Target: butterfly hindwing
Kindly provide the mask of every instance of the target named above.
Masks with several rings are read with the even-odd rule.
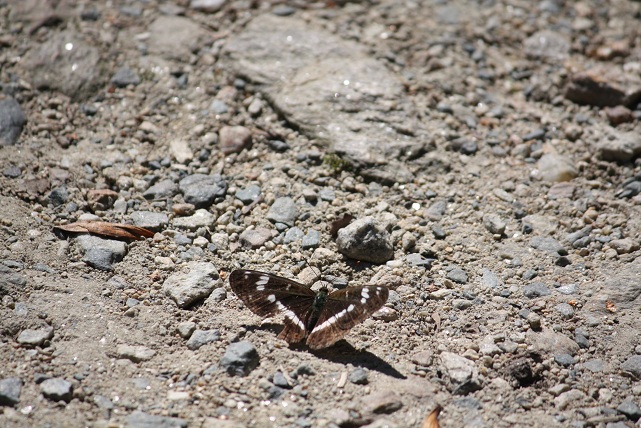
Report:
[[[319,318],[307,339],[307,345],[312,349],[318,349],[330,346],[345,336],[349,330],[366,319],[384,305],[387,301],[389,292],[386,287],[376,286],[363,286],[361,287],[350,287],[329,294],[325,305],[320,314]]]
[[[230,285],[233,291],[248,308],[257,315],[265,317],[283,314],[285,322],[285,327],[278,337],[290,343],[301,342],[307,335],[305,323],[308,316],[308,311],[312,306],[316,293],[309,288],[289,279],[263,272],[250,270],[234,270],[230,276]]]

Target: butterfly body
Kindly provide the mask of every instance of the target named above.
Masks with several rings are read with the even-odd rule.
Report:
[[[233,291],[253,313],[263,317],[283,314],[285,327],[278,336],[289,343],[297,343],[305,339],[308,346],[312,349],[318,349],[330,346],[345,336],[351,328],[363,321],[386,303],[389,292],[386,287],[372,286],[350,287],[330,293],[324,286],[317,292],[294,281],[272,274],[251,270],[236,270],[230,274],[230,284]]]

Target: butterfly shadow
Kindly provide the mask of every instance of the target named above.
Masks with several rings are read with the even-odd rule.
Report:
[[[390,364],[376,355],[366,350],[359,350],[355,348],[346,340],[342,339],[334,345],[330,347],[318,350],[312,350],[303,344],[289,346],[295,349],[306,350],[319,358],[342,364],[351,364],[357,367],[365,368],[371,371],[376,371],[394,378],[401,379],[408,378]]]

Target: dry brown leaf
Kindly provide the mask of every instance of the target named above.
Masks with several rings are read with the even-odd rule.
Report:
[[[437,404],[436,406],[425,419],[422,424],[422,428],[440,428],[439,422],[438,421],[438,417],[442,409],[442,407],[441,406]]]
[[[147,229],[131,225],[98,221],[80,221],[78,222],[54,227],[54,232],[56,230],[68,233],[88,233],[110,238],[130,240],[138,240],[155,236],[153,232]]]

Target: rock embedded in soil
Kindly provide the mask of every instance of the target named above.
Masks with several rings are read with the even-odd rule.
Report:
[[[625,374],[635,379],[641,379],[641,355],[632,355],[624,362],[620,366],[621,371]]]
[[[568,157],[562,155],[551,153],[549,153],[542,156],[537,163],[539,177],[543,180],[549,182],[562,182],[571,180],[578,175],[578,171],[572,162]]]
[[[267,219],[274,223],[282,223],[288,226],[294,226],[294,223],[300,214],[297,206],[293,199],[289,197],[281,197],[276,199],[270,208],[267,214]]]
[[[21,378],[11,377],[10,378],[0,379],[0,406],[12,406],[19,403],[20,399],[21,391],[23,384]]]
[[[320,232],[311,228],[305,235],[302,240],[302,249],[310,249],[318,247],[320,244]]]
[[[245,149],[250,149],[252,142],[252,135],[250,130],[242,126],[225,126],[220,129],[219,136],[219,147],[224,154],[238,153]]]
[[[142,227],[154,231],[159,231],[167,226],[169,222],[169,217],[164,213],[155,212],[147,211],[136,211],[131,214],[131,218],[135,226]]]
[[[530,344],[533,351],[545,355],[568,354],[574,356],[579,352],[579,348],[578,344],[564,334],[555,332],[550,329],[545,328],[540,332],[528,331],[526,334],[526,342]]]
[[[179,323],[177,327],[176,326],[176,330],[181,337],[187,340],[196,329],[196,323],[191,321],[187,321],[185,322]]]
[[[249,204],[253,202],[260,196],[262,191],[260,186],[253,184],[243,189],[239,189],[235,194],[235,197],[245,204]]]
[[[185,345],[192,350],[196,350],[205,345],[220,340],[220,334],[218,330],[202,330],[197,329],[193,333]]]
[[[23,111],[17,101],[10,97],[0,100],[0,146],[13,145],[17,143],[26,122],[26,118]]]
[[[478,371],[473,362],[462,356],[449,352],[443,352],[440,356],[440,361],[448,380],[447,385],[448,389],[455,394],[465,395],[482,388],[479,378]]]
[[[150,200],[156,200],[167,199],[171,198],[179,192],[178,185],[174,181],[169,179],[165,179],[149,187],[143,194],[143,198]]]
[[[222,285],[222,281],[219,276],[217,268],[213,264],[208,262],[193,261],[186,264],[185,271],[175,273],[168,277],[163,284],[162,290],[175,301],[179,308],[185,308],[209,296],[213,289]]]
[[[111,83],[120,88],[123,88],[129,85],[137,86],[141,81],[140,77],[134,70],[127,66],[121,66],[111,78]]]
[[[95,236],[87,235],[79,235],[73,239],[80,247],[84,254],[83,261],[90,266],[100,270],[111,271],[114,269],[113,264],[121,261],[126,254],[127,248],[126,244],[121,241],[103,239]]]
[[[239,239],[240,244],[245,248],[254,249],[262,247],[264,244],[272,238],[272,230],[261,227],[258,227],[254,229],[247,229],[240,234]]]
[[[355,369],[348,375],[348,379],[351,383],[359,385],[364,385],[368,383],[369,382],[368,378],[368,374],[366,370],[360,367]]]
[[[631,399],[626,399],[617,407],[617,411],[627,416],[630,420],[637,421],[641,416],[641,409],[638,404]]]
[[[365,217],[355,221],[338,231],[338,235],[336,242],[339,251],[346,256],[356,260],[364,261],[378,264],[387,262],[393,258],[394,252],[390,235],[373,217]]]
[[[210,212],[205,209],[198,209],[193,215],[186,217],[179,217],[173,219],[173,226],[187,229],[191,230],[195,230],[202,227],[211,227],[215,224],[216,216]]]
[[[41,391],[44,396],[49,399],[53,401],[63,401],[67,402],[71,401],[73,392],[73,387],[72,383],[63,379],[59,378],[53,378],[43,381],[40,385]]]
[[[192,204],[197,208],[207,208],[212,205],[217,198],[221,198],[225,196],[227,189],[227,182],[218,174],[211,175],[199,174],[193,174],[181,179],[178,185],[183,195],[185,202]]]
[[[144,346],[140,345],[131,345],[121,344],[116,347],[115,354],[117,358],[127,359],[137,363],[139,362],[151,360],[156,354],[156,351]]]
[[[241,341],[229,345],[220,361],[220,366],[229,374],[233,376],[246,376],[259,365],[259,355],[254,345],[246,341]]]
[[[153,415],[137,410],[128,415],[126,419],[128,428],[187,428],[189,424],[189,421],[181,418]]]
[[[47,340],[51,340],[54,335],[54,330],[51,326],[47,328],[33,330],[31,329],[23,330],[17,338],[17,342],[23,345],[35,347],[36,346],[41,346]]]
[[[597,145],[597,153],[600,158],[607,161],[620,162],[629,162],[641,156],[641,135],[636,132],[627,132],[613,131],[604,137]]]

